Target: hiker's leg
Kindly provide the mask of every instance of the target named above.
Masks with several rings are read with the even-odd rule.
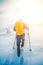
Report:
[[[22,39],[22,42],[21,47],[25,46],[24,45],[24,39]]]
[[[21,47],[25,46],[24,45],[25,38],[25,34],[23,34],[22,37],[22,42]]]
[[[17,37],[17,52],[18,58],[20,55],[20,40],[18,35]]]
[[[20,45],[17,45],[17,54],[19,58],[20,55]]]

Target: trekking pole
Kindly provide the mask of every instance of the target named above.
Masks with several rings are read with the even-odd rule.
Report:
[[[15,36],[13,47],[14,50],[15,48],[16,38]]]
[[[29,51],[32,51],[31,46],[30,38],[30,34],[28,32],[29,40]]]

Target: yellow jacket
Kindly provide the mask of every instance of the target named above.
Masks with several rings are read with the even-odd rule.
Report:
[[[25,31],[24,32],[24,28],[25,30],[23,22],[21,21],[17,21],[15,24],[14,28],[16,32],[16,35],[20,35],[24,34]]]

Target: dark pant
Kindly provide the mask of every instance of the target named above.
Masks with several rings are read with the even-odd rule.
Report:
[[[22,35],[18,36],[20,35],[16,35],[16,38],[17,42],[16,40],[17,46],[17,53],[19,57],[20,55],[20,43],[22,39],[22,42],[21,47],[23,47],[24,46],[25,34]]]

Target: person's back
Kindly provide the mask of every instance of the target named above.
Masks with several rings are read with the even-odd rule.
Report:
[[[17,35],[21,35],[24,34],[24,26],[22,21],[18,21],[15,23],[15,27],[16,33]]]

